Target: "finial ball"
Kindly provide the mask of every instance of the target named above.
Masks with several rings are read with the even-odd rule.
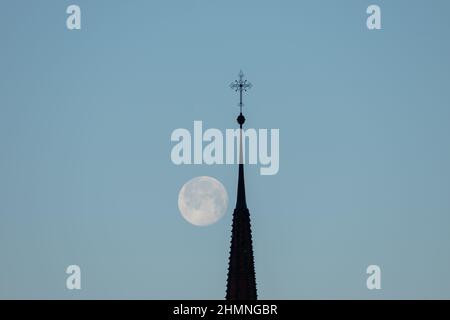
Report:
[[[245,118],[242,114],[242,112],[237,118],[237,120],[238,124],[242,126],[245,122]]]

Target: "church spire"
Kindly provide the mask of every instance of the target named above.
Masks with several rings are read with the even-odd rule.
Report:
[[[244,80],[244,73],[240,69],[239,75],[239,79],[231,83],[230,87],[234,90],[239,93],[240,100],[239,101],[240,113],[237,119],[238,124],[240,125],[239,140],[239,169],[238,184],[237,199],[236,208],[247,209],[245,194],[244,171],[243,135],[242,137],[243,130],[243,125],[246,120],[242,113],[243,101],[243,93],[252,88],[252,84],[246,80]]]
[[[236,122],[240,125],[239,144],[239,169],[236,207],[233,213],[232,235],[230,253],[228,273],[226,300],[257,300],[257,295],[252,241],[250,215],[246,202],[244,176],[243,128],[245,122],[245,118],[242,113],[243,101],[243,93],[252,87],[251,83],[244,79],[244,73],[240,71],[239,76],[239,80],[235,80],[230,86],[234,91],[239,92],[240,98],[239,106],[241,110]]]

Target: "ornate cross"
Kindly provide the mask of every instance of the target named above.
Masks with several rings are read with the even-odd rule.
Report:
[[[239,90],[240,98],[239,106],[240,108],[240,114],[242,114],[242,109],[243,105],[242,98],[244,90],[245,92],[251,88],[252,88],[252,84],[246,80],[242,79],[244,78],[244,74],[242,70],[240,70],[239,75],[239,80],[236,80],[230,84],[230,88],[236,91],[237,93]]]

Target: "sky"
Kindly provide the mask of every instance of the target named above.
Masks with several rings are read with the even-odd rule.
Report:
[[[48,0],[42,1],[2,0],[0,14],[0,299],[224,299],[232,216],[236,195],[237,167],[232,165],[174,165],[171,160],[171,133],[178,128],[193,130],[194,120],[202,120],[204,128],[235,129],[238,97],[228,86],[242,68],[253,87],[245,96],[246,127],[280,129],[280,163],[277,175],[265,176],[259,174],[259,165],[246,165],[246,194],[252,222],[258,296],[262,299],[450,299],[450,89],[449,0],[398,0],[290,0],[274,1],[140,0],[126,1]],[[209,227],[195,227],[182,218],[177,206],[178,192],[184,183],[197,176],[212,176],[223,183],[231,201],[224,218]],[[366,26],[366,8],[373,3],[381,7],[383,29],[370,31]],[[73,3],[81,6],[82,29],[70,31],[66,28],[66,8]],[[70,265],[80,265],[82,290],[66,290],[66,268]],[[366,267],[377,264],[381,269],[382,290],[366,289]]]

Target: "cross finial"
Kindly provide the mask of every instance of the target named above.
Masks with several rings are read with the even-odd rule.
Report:
[[[242,70],[240,70],[239,75],[239,80],[236,80],[230,84],[230,87],[237,92],[239,92],[240,96],[240,100],[239,105],[240,109],[240,113],[242,116],[242,106],[243,108],[242,94],[245,90],[245,92],[248,90],[252,87],[252,84],[246,80],[244,80],[244,74]]]

